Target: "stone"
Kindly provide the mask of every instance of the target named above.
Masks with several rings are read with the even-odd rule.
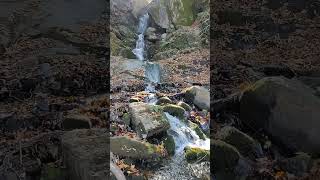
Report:
[[[140,137],[150,137],[161,133],[164,132],[169,129],[170,125],[167,119],[167,118],[163,112],[163,108],[160,106],[155,105],[151,105],[144,103],[137,102],[133,103],[129,103],[129,111],[133,128],[137,132]]]
[[[160,97],[156,103],[157,105],[168,104],[172,104],[172,100],[170,98],[166,97],[161,97],[161,99]]]
[[[187,161],[187,162],[192,163],[197,162],[210,161],[210,151],[208,150],[203,149],[199,148],[190,147],[186,147],[185,150],[185,157]]]
[[[233,146],[220,140],[211,140],[211,144],[210,145],[212,154],[210,158],[211,162],[215,165],[213,170],[216,171],[230,171],[234,169],[238,164],[239,160],[241,156],[238,150]]]
[[[130,97],[129,103],[137,102],[141,102],[141,99],[136,97],[132,97],[131,99]]]
[[[192,86],[192,87],[185,89],[184,92],[186,100],[187,100],[194,103],[198,108],[202,109],[209,110],[210,106],[210,93],[206,88],[198,86]]]
[[[292,152],[302,151],[311,154],[318,154],[320,150],[320,130],[319,132],[320,124],[319,120],[320,116],[320,99],[312,93],[315,93],[311,88],[296,80],[282,77],[268,77],[260,80],[245,90],[240,100],[240,118],[243,123],[257,130],[263,130],[272,136],[276,140],[275,143],[280,146],[280,147]]]
[[[91,128],[91,121],[89,116],[81,114],[77,112],[71,111],[72,112],[68,112],[68,114],[64,116],[62,124],[62,126],[65,130],[80,129],[87,129]]]
[[[194,130],[199,137],[200,139],[205,140],[207,137],[206,136],[201,129],[197,124],[190,121],[187,122],[189,122],[189,126]]]
[[[138,141],[138,140],[124,136],[116,136],[110,138],[110,151],[116,155],[129,158],[136,160],[150,160],[158,158],[160,158],[160,153],[159,155],[156,151],[156,146],[147,142]]]
[[[260,144],[248,135],[235,128],[230,126],[226,126],[221,129],[217,134],[217,138],[237,148],[238,150],[242,155],[251,157],[253,159],[262,157],[263,153]]]
[[[299,152],[301,153],[297,153],[296,156],[285,159],[280,161],[280,163],[279,163],[281,168],[286,171],[300,177],[302,176],[309,171],[310,167],[311,169],[312,161],[311,156],[305,153]]]
[[[178,118],[181,120],[185,119],[185,110],[181,107],[176,105],[170,104],[168,104],[164,106],[163,109],[164,112],[168,112],[169,114]]]
[[[164,140],[163,143],[164,141],[164,146],[166,149],[169,155],[172,156],[175,154],[175,143],[173,137],[174,136],[168,135],[167,135]]]
[[[64,164],[66,165],[67,171],[70,179],[87,180],[103,180],[109,176],[110,153],[109,149],[110,147],[108,131],[107,129],[82,129],[80,130],[75,130],[67,132],[61,137],[62,155]]]
[[[179,101],[177,105],[185,109],[185,111],[189,111],[188,112],[192,111],[192,107],[188,104],[184,102],[180,101],[180,103]]]

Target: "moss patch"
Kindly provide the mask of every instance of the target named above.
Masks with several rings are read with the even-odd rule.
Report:
[[[182,107],[175,105],[171,104],[167,104],[169,105],[165,105],[163,108],[163,111],[166,112],[167,112],[173,116],[177,117],[181,120],[184,120],[185,118],[184,113],[185,115],[185,111]]]
[[[188,147],[185,150],[185,157],[187,161],[187,162],[192,163],[196,162],[200,161],[198,162],[209,161],[210,159],[210,151],[198,148],[194,148]]]

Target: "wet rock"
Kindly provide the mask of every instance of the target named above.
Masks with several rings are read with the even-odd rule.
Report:
[[[240,101],[240,119],[246,124],[258,130],[262,129],[272,136],[275,141],[275,143],[288,150],[291,152],[303,151],[311,154],[315,154],[319,153],[320,147],[320,132],[317,130],[320,128],[320,124],[318,120],[320,117],[320,99],[313,94],[313,90],[297,80],[292,80],[281,77],[269,77],[258,81],[251,87],[245,90]]]
[[[253,159],[258,158],[262,156],[262,149],[259,143],[257,142],[252,138],[248,135],[235,128],[230,126],[227,126],[223,128],[217,133],[218,140],[219,139],[237,148],[240,153],[245,156],[248,156]]]
[[[131,49],[126,47],[127,48],[121,48],[119,51],[119,55],[120,55],[125,58],[131,59],[135,59],[136,57],[134,53],[133,53]]]
[[[206,135],[202,132],[201,128],[196,124],[190,121],[189,122],[189,126],[196,132],[200,139],[205,140],[206,139]]]
[[[139,141],[135,139],[124,136],[116,136],[110,138],[110,151],[116,155],[123,157],[127,157],[129,158],[138,160],[139,159],[154,159],[161,156],[156,152],[156,146],[152,144],[145,142]]]
[[[166,149],[169,155],[172,156],[175,154],[175,143],[173,137],[171,135],[167,135],[169,136],[165,137],[164,141],[162,142],[164,142],[164,146]]]
[[[206,88],[199,86],[193,86],[184,90],[186,100],[194,103],[198,108],[202,109],[209,110],[210,106],[210,93]]]
[[[283,160],[279,162],[281,168],[286,171],[300,177],[307,173],[310,168],[311,168],[312,162],[311,156],[305,153],[298,153],[296,156],[289,158]]]
[[[83,130],[76,130],[70,131],[66,133],[62,136],[62,143],[61,141],[62,148],[63,162],[65,163],[69,177],[69,179],[88,180],[103,180],[110,175],[109,174],[110,154],[108,150],[110,147],[108,131],[107,129],[93,129],[87,130],[81,129]]]
[[[176,105],[170,104],[168,104],[164,106],[163,109],[164,112],[168,112],[171,115],[179,118],[180,120],[185,119],[185,110],[181,107]]]
[[[170,98],[166,97],[161,97],[161,99],[160,97],[156,103],[158,105],[168,104],[172,104],[172,100]]]
[[[214,167],[214,171],[228,171],[233,170],[233,168],[237,166],[241,155],[235,147],[222,141],[218,140],[211,140],[211,145],[210,143],[212,155],[210,159],[213,164],[215,165]]]
[[[200,148],[186,147],[185,150],[185,157],[187,161],[187,162],[192,163],[197,162],[210,161],[210,152],[209,150],[205,150]]]
[[[137,103],[130,103],[129,106],[129,111],[131,118],[131,120],[133,127],[136,131],[140,137],[150,137],[157,134],[164,132],[169,129],[170,126],[168,121],[161,107],[156,105],[151,105],[144,103],[139,103],[135,102]]]
[[[192,107],[188,104],[184,102],[180,101],[180,103],[179,101],[177,105],[185,109],[185,111],[186,111],[190,112],[192,109]]]
[[[91,122],[89,117],[85,115],[81,114],[77,112],[72,111],[65,115],[63,119],[62,126],[65,130],[80,129],[87,129],[91,128]]]

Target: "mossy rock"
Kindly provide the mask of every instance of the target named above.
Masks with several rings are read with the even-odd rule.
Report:
[[[127,126],[130,126],[131,121],[130,116],[128,113],[124,113],[122,117],[122,119]]]
[[[210,161],[210,151],[208,150],[203,149],[199,148],[190,147],[186,147],[185,150],[185,157],[188,163],[201,162],[206,161]]]
[[[113,153],[122,157],[125,157],[134,159],[138,160],[159,158],[160,154],[157,153],[157,149],[156,146],[147,142],[143,142],[135,139],[124,136],[118,136],[114,137],[110,137],[110,149]]]
[[[130,59],[136,59],[136,56],[135,55],[130,48],[126,47],[127,48],[121,48],[119,54],[123,57]]]
[[[185,111],[182,107],[175,105],[171,104],[167,104],[169,105],[165,105],[163,108],[163,111],[166,112],[167,112],[171,115],[177,117],[181,120],[184,120],[185,118]]]
[[[238,162],[241,156],[238,150],[233,146],[220,140],[211,140],[211,150],[212,154],[210,160],[211,158],[211,162],[215,165],[214,167],[214,171],[232,171],[238,164]]]
[[[115,34],[116,33],[110,32],[110,43],[111,51],[111,55],[115,55],[113,56],[119,55],[119,53],[121,46],[121,40],[119,39],[118,38]]]
[[[232,145],[237,148],[242,155],[247,156],[253,159],[257,158],[262,156],[262,151],[260,145],[252,138],[248,135],[235,128],[230,126],[227,126],[223,128],[217,133],[217,137],[221,140]]]
[[[192,107],[188,104],[184,102],[180,101],[177,105],[185,109],[185,111],[189,111],[189,113],[192,109]]]
[[[167,104],[172,104],[172,100],[170,98],[166,97],[162,97],[160,98],[159,98],[156,104],[158,105]]]
[[[175,143],[173,137],[171,135],[167,135],[164,140],[163,143],[164,141],[164,145],[169,155],[172,156],[175,154]]]
[[[196,133],[199,137],[200,139],[205,140],[206,138],[206,136],[198,125],[190,121],[189,120],[189,125]]]

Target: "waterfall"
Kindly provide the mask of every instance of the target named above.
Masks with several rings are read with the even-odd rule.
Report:
[[[141,60],[142,62],[144,59],[144,50],[145,46],[144,35],[148,25],[148,22],[149,16],[147,12],[146,14],[139,18],[139,24],[138,31],[139,35],[138,36],[138,40],[136,42],[136,46],[133,50],[132,52],[136,55],[137,59]]]

